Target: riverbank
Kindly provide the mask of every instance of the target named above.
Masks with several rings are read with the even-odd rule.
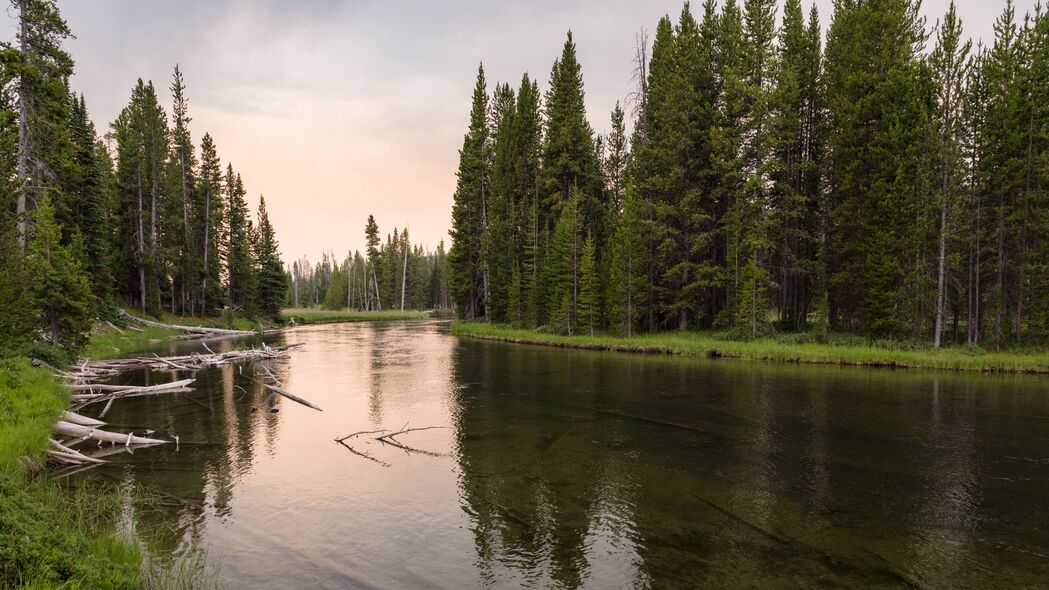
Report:
[[[282,311],[282,315],[286,321],[293,321],[298,324],[315,324],[372,321],[388,321],[425,319],[431,317],[430,312],[407,310],[402,312],[397,310],[379,311],[363,311],[329,310],[314,308],[289,308]]]
[[[37,472],[44,463],[52,426],[68,405],[69,392],[53,379],[48,369],[32,367],[27,359],[1,359],[0,364],[0,588],[29,587],[141,588],[143,555],[138,545],[120,531],[121,497],[116,491],[97,493],[83,489],[70,490]]]
[[[55,379],[48,366],[33,367],[27,358],[0,358],[0,588],[28,587],[37,588],[130,588],[209,587],[214,585],[200,555],[191,555],[173,560],[152,555],[146,544],[128,529],[126,509],[127,491],[106,486],[72,487],[48,477],[44,471],[53,425],[68,407],[71,393]],[[114,358],[181,335],[178,330],[148,327],[136,330],[98,323],[81,354],[86,358]],[[216,325],[220,320],[189,318],[188,325]],[[149,502],[149,492],[134,491],[132,502]]]
[[[478,322],[457,320],[450,325],[452,333],[463,336],[506,342],[594,350],[639,353],[668,354],[776,362],[872,367],[931,369],[996,373],[1049,374],[1049,352],[983,352],[957,348],[931,349],[900,349],[870,345],[802,343],[762,339],[751,341],[726,340],[714,333],[698,332],[646,334],[628,338],[603,335],[589,336],[564,336]]]

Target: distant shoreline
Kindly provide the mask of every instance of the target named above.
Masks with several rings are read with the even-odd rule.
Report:
[[[784,343],[769,339],[738,341],[717,339],[712,333],[697,332],[648,334],[627,338],[603,335],[587,336],[564,336],[477,322],[457,320],[451,324],[451,333],[461,336],[509,343],[626,353],[698,356],[756,361],[859,367],[940,370],[987,373],[1042,375],[1049,374],[1049,353],[990,352],[976,353],[954,348],[919,350],[890,349],[885,347],[806,343]]]

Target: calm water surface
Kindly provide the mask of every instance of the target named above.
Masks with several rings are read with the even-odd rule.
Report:
[[[176,553],[203,546],[230,588],[392,588],[561,587],[566,588],[921,587],[926,588],[1049,587],[1049,379],[796,366],[626,355],[509,345],[456,338],[439,321],[314,326],[292,329],[270,343],[304,343],[287,359],[272,363],[288,389],[325,408],[321,413],[279,398],[275,414],[251,366],[198,371],[194,393],[125,400],[115,403],[106,420],[117,426],[179,436],[183,444],[119,454],[89,477],[142,483],[169,500],[135,510],[139,529],[161,534],[161,545]],[[356,431],[399,427],[448,426],[400,436],[411,452],[361,437],[344,447],[332,439]],[[143,381],[169,381],[171,373],[131,375]]]

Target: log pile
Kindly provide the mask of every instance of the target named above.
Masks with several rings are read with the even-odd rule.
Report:
[[[146,431],[145,436],[104,430],[105,422],[75,412],[88,405],[103,402],[107,403],[98,418],[104,418],[115,400],[130,397],[192,391],[190,386],[196,379],[189,378],[153,385],[120,385],[107,382],[116,376],[127,371],[146,369],[158,371],[185,371],[189,372],[241,362],[263,361],[286,357],[289,350],[299,345],[272,347],[262,343],[262,347],[216,353],[205,345],[208,352],[177,356],[161,357],[157,355],[108,360],[84,360],[64,371],[55,369],[55,374],[67,382],[67,386],[72,392],[72,411],[66,411],[53,428],[54,435],[48,455],[52,461],[66,466],[70,473],[105,463],[100,457],[115,452],[130,452],[135,448],[166,443],[170,441],[150,437],[153,431]],[[85,441],[94,441],[101,448],[85,451],[72,448]],[[319,410],[316,406],[281,389],[281,395]],[[279,385],[274,374],[267,367],[263,366],[268,375]],[[178,436],[173,440],[178,445]]]
[[[177,370],[192,371],[234,363],[274,359],[286,357],[289,350],[302,345],[298,344],[285,346],[271,347],[263,344],[261,348],[254,348],[216,353],[194,353],[187,355],[161,357],[156,355],[106,360],[83,360],[69,371],[58,371],[59,376],[81,384],[108,378],[127,371],[142,369],[169,371]]]

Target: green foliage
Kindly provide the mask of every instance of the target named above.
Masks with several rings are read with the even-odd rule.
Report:
[[[118,495],[91,490],[67,491],[46,478],[31,478],[22,470],[20,457],[32,457],[41,463],[51,432],[51,426],[68,403],[68,392],[52,379],[47,368],[30,368],[28,359],[0,359],[0,587],[19,587],[28,583],[48,587],[70,586],[89,588],[138,588],[141,583],[139,578],[141,555],[134,544],[118,536],[111,523],[116,522],[121,506]]]
[[[87,339],[87,334],[94,316],[93,300],[87,275],[79,262],[79,253],[73,247],[61,244],[61,229],[55,221],[55,212],[49,197],[45,196],[35,211],[30,237],[27,261],[30,291],[39,314],[40,327],[48,334],[51,345],[72,348],[80,347]]]
[[[265,318],[276,321],[280,321],[280,313],[287,287],[275,232],[267,213],[264,199],[260,197],[260,202],[258,212],[258,235],[254,249],[255,272],[257,284],[255,308],[259,310]]]
[[[484,314],[485,296],[485,275],[484,246],[487,227],[487,207],[489,172],[489,148],[488,100],[483,67],[479,67],[470,114],[470,125],[460,152],[457,187],[453,199],[451,236],[452,246],[449,256],[449,287],[460,317],[471,318],[478,317]]]
[[[576,304],[576,315],[580,332],[593,335],[600,318],[600,304],[598,290],[599,286],[596,253],[596,247],[592,235],[588,234],[583,246],[579,267],[579,286]]]

